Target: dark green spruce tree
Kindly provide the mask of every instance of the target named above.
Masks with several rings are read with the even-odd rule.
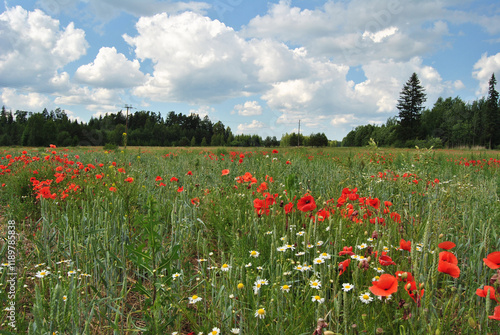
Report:
[[[487,141],[486,145],[491,149],[495,147],[500,144],[500,119],[499,98],[499,94],[495,87],[496,83],[496,79],[494,73],[493,73],[489,81],[489,87],[487,99],[486,104],[486,111],[484,115],[485,119],[484,129],[485,133],[486,141]]]
[[[420,123],[421,111],[424,109],[423,104],[426,100],[425,90],[421,84],[419,79],[416,73],[413,73],[410,78],[404,86],[400,94],[400,98],[398,100],[397,108],[399,111],[399,116],[398,139],[404,142],[408,140],[416,139],[418,137],[420,129]]]

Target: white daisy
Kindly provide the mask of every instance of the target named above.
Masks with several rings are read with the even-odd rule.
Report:
[[[321,264],[325,263],[325,260],[322,258],[318,258],[320,257],[316,258],[313,260],[314,265],[315,264]]]
[[[366,304],[371,303],[369,302],[373,301],[373,297],[371,297],[370,293],[366,292],[366,293],[361,294],[359,297],[362,302]]]
[[[354,285],[348,283],[344,283],[342,284],[343,288],[342,287],[343,291],[347,292],[353,289],[354,287]]]
[[[314,302],[323,303],[325,299],[320,297],[319,295],[315,295],[317,296],[312,296],[312,301]]]
[[[322,241],[318,241],[316,244],[316,246],[320,247],[321,246],[322,246],[324,242]]]
[[[265,317],[266,312],[264,308],[261,308],[257,310],[254,315],[256,315],[254,316],[260,319],[264,319]]]
[[[331,259],[331,255],[325,252],[321,253],[319,257],[326,260],[327,259]]]
[[[290,285],[284,284],[286,285],[281,286],[281,290],[284,292],[289,292],[291,287],[291,285]]]
[[[35,276],[38,278],[43,278],[48,275],[50,274],[50,272],[46,270],[40,270],[42,271],[38,271]]]
[[[216,327],[215,326],[209,334],[210,335],[219,335],[220,333],[220,329]]]
[[[315,279],[314,279],[312,280],[311,280],[309,284],[311,288],[314,288],[319,290],[321,287],[321,282]]]
[[[194,304],[202,300],[202,298],[196,295],[194,295],[188,298],[189,299],[189,303],[192,304]]]
[[[221,266],[221,270],[225,272],[229,271],[231,268],[231,266],[225,263]]]
[[[294,255],[297,256],[301,256],[305,255],[305,252],[298,252]]]
[[[240,334],[240,329],[238,328],[232,328],[230,332],[233,334]]]
[[[252,250],[248,253],[250,253],[250,256],[255,258],[259,257],[260,253],[258,251]]]

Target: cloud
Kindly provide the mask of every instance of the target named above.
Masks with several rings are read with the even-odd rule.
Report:
[[[3,105],[8,109],[26,110],[29,111],[38,110],[40,111],[47,106],[50,102],[47,96],[39,93],[34,92],[30,92],[26,94],[18,93],[17,90],[10,88],[4,88],[0,97]]]
[[[215,120],[212,115],[216,112],[215,108],[212,107],[207,105],[203,105],[205,106],[201,106],[197,109],[191,109],[189,110],[189,114],[198,114],[201,119],[202,119],[206,116],[208,116],[212,122]]]
[[[373,42],[378,43],[382,42],[385,38],[393,35],[398,31],[398,27],[392,27],[391,25],[391,27],[381,30],[375,33],[369,31],[365,31],[362,36],[364,38],[370,38]]]
[[[260,121],[254,120],[250,123],[247,123],[239,124],[237,128],[237,132],[240,133],[250,133],[254,134],[258,131],[263,128],[268,128],[268,125]]]
[[[2,51],[0,58],[0,78],[2,78],[0,85],[6,87],[33,87],[41,91],[49,92],[54,89],[61,80],[63,75],[60,71],[65,65],[78,59],[85,54],[88,47],[84,31],[75,28],[73,22],[61,29],[59,21],[48,16],[40,10],[29,12],[19,6],[8,8],[0,15],[0,29],[2,33],[0,39],[0,47]]]
[[[58,105],[85,105],[87,109],[92,111],[115,112],[120,109],[124,103],[121,98],[122,90],[114,90],[103,88],[97,88],[95,89],[87,87],[78,87],[74,86],[66,95],[55,98],[54,102]]]
[[[243,104],[238,104],[234,106],[234,110],[240,115],[245,116],[250,116],[261,115],[262,113],[262,108],[257,101],[247,101]]]
[[[479,88],[476,92],[477,95],[485,95],[488,93],[489,85],[489,80],[492,74],[496,72],[497,74],[500,73],[500,52],[494,55],[489,56],[485,52],[481,57],[474,65],[473,68],[472,76],[479,81]]]
[[[80,66],[77,70],[74,77],[78,82],[96,87],[111,88],[123,88],[139,86],[146,80],[146,76],[140,71],[140,65],[138,60],[129,61],[122,53],[118,53],[114,47],[102,47],[92,63]]]

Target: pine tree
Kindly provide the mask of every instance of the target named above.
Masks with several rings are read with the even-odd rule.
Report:
[[[425,90],[421,84],[419,79],[416,73],[413,74],[404,86],[400,94],[398,101],[397,107],[399,111],[399,125],[398,138],[403,141],[417,138],[420,130],[420,121],[421,111],[424,109],[423,104],[426,100]]]
[[[500,120],[499,97],[499,93],[495,90],[496,80],[494,73],[493,73],[489,81],[489,87],[487,100],[486,105],[485,122],[484,126],[486,138],[488,142],[487,144],[490,149],[500,144],[500,137],[498,133],[500,132]]]

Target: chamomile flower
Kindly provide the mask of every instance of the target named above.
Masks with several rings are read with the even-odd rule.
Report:
[[[232,328],[230,332],[233,334],[240,334],[240,329],[238,328]]]
[[[357,245],[356,247],[361,250],[365,249],[365,247],[366,249],[368,245],[364,243],[360,244],[362,245]]]
[[[386,246],[383,246],[382,251],[389,252],[390,250],[390,248]]]
[[[36,264],[35,267],[36,268],[41,267],[39,266],[43,266],[46,264],[44,263],[38,263],[40,264]],[[4,263],[1,265],[5,266],[8,266],[8,263]]]
[[[247,268],[252,266],[252,263],[250,262],[247,264],[245,264],[246,269]]]
[[[260,283],[262,285],[269,285],[269,283],[267,279],[259,279],[254,283]]]
[[[376,273],[384,273],[385,272],[382,268],[378,267],[377,268],[373,268],[378,272]]]
[[[219,335],[220,333],[220,329],[216,327],[215,326],[209,334],[210,335]]]
[[[297,236],[301,236],[305,235],[305,231],[299,231],[301,232],[297,232],[296,235]]]
[[[313,261],[314,264],[321,264],[325,263],[325,260],[323,258],[317,257],[319,258],[315,258]]]
[[[221,266],[221,270],[224,272],[226,272],[230,270],[232,266],[229,265],[225,263]]]
[[[262,286],[262,284],[258,282],[255,282],[253,288],[252,286],[254,293],[254,295],[257,295],[259,293],[260,289]]]
[[[319,290],[321,287],[321,282],[315,279],[314,279],[312,280],[311,280],[309,284],[311,288],[314,288]]]
[[[68,272],[68,277],[69,277],[76,274],[76,271],[72,270],[71,270],[69,271]]]
[[[250,253],[250,257],[254,257],[255,258],[259,257],[260,253],[259,252],[255,250],[252,250],[248,253]]]
[[[370,293],[366,292],[362,294],[359,297],[362,302],[366,304],[371,303],[369,302],[373,301],[373,297],[371,297]]]
[[[188,298],[189,300],[189,304],[195,304],[200,301],[202,300],[202,298],[196,295],[194,295]]]
[[[317,296],[312,296],[312,301],[314,302],[318,302],[319,304],[323,303],[325,299],[320,297],[319,295],[315,295]]]
[[[373,242],[374,240],[374,239],[370,237],[370,238],[367,239],[368,242]]]
[[[342,289],[343,291],[347,292],[353,289],[354,287],[355,286],[349,283],[343,283],[342,286],[343,286]]]
[[[295,248],[295,246],[290,244],[288,244],[285,246],[287,250],[288,249],[294,250]]]
[[[294,269],[299,271],[304,272],[305,270],[303,266],[299,264],[300,265],[295,266]]]
[[[290,285],[284,284],[286,285],[281,286],[281,290],[284,292],[289,292],[291,287],[291,285]]]
[[[331,259],[331,255],[325,252],[324,252],[320,254],[319,257],[326,260],[329,259]]]
[[[297,256],[301,256],[305,255],[305,252],[298,252],[294,255]]]
[[[277,250],[279,252],[285,252],[287,250],[286,246],[280,246],[282,247],[278,247]]]
[[[40,270],[42,271],[38,271],[35,276],[38,278],[43,278],[50,274],[51,273],[47,270]]]
[[[257,310],[254,315],[255,317],[260,319],[264,319],[265,317],[266,312],[264,308],[261,308]]]
[[[281,241],[285,241],[286,239],[286,237],[281,237],[280,239]]]
[[[324,242],[323,241],[319,241],[317,242],[316,243],[317,248],[318,247],[322,246]]]
[[[274,233],[272,231],[268,231],[264,234],[267,235],[271,235]]]
[[[172,275],[172,279],[174,280],[178,279],[181,275],[180,273],[175,273]]]
[[[378,275],[374,277],[373,277],[371,281],[374,282],[374,281],[378,281],[380,278]]]
[[[306,248],[310,249],[314,247],[314,245],[310,243],[309,242],[306,246]]]
[[[255,268],[258,270],[261,271],[263,270],[263,267],[261,266],[259,266]]]
[[[67,295],[63,295],[63,296],[62,298],[65,303],[67,300]]]

